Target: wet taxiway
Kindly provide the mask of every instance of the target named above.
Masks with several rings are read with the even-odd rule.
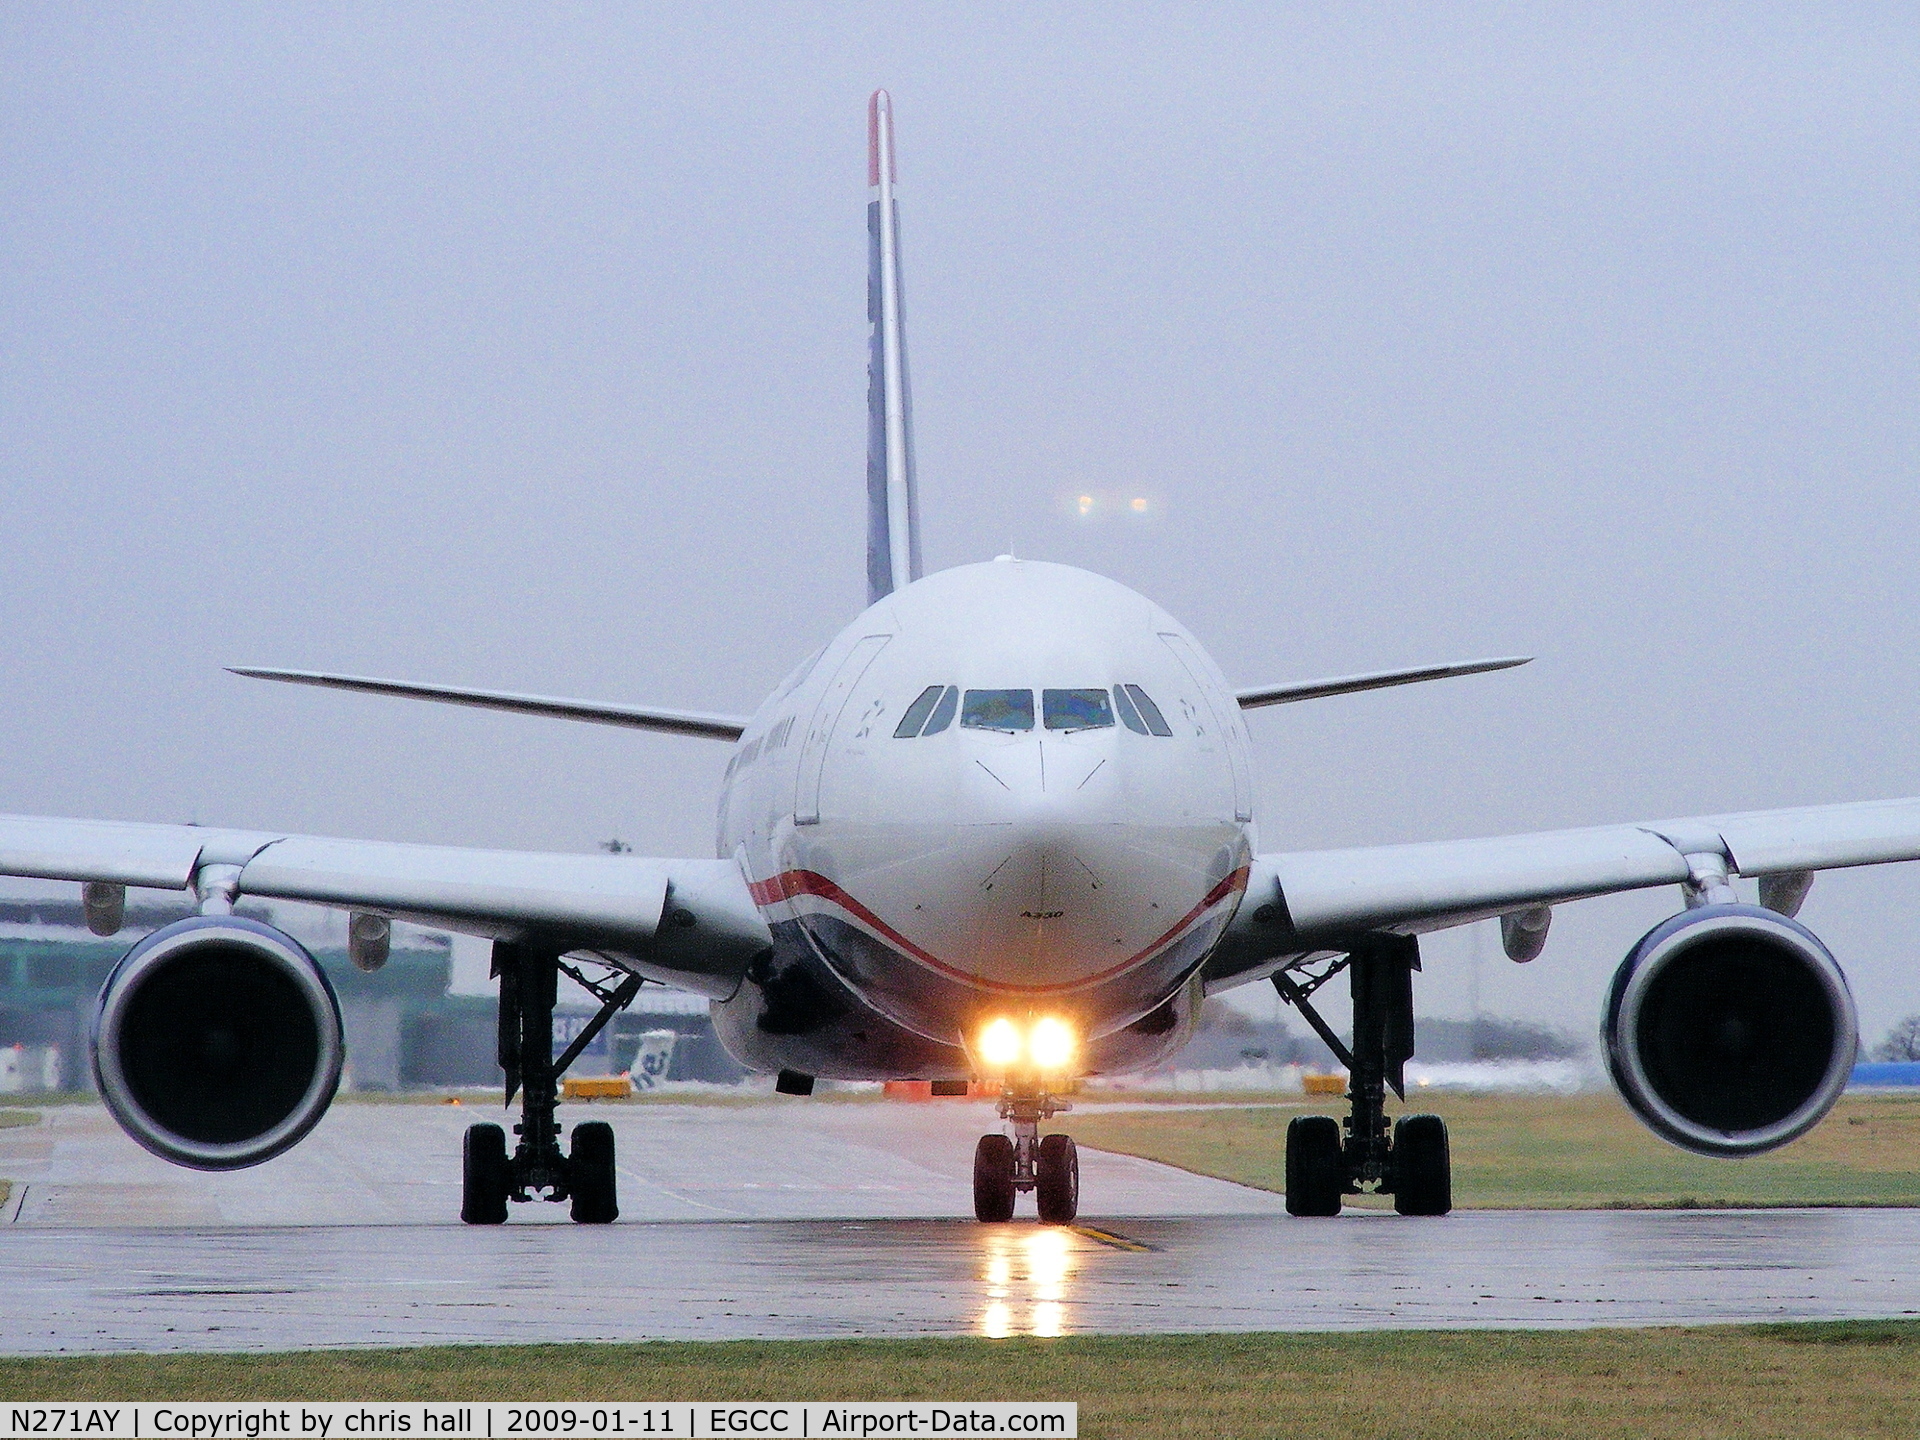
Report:
[[[12,1353],[136,1349],[267,1349],[338,1345],[916,1334],[1026,1334],[1454,1326],[1565,1326],[1827,1318],[1920,1314],[1920,1211],[1463,1212],[1435,1221],[1368,1212],[1320,1222],[1286,1218],[1277,1197],[1133,1160],[1083,1152],[1086,1212],[1078,1229],[975,1225],[965,1215],[971,1140],[990,1120],[985,1106],[770,1102],[746,1106],[658,1105],[604,1108],[621,1141],[623,1223],[602,1229],[564,1224],[564,1206],[525,1206],[497,1230],[459,1226],[453,1156],[474,1107],[340,1105],[307,1143],[267,1167],[224,1177],[178,1171],[136,1150],[95,1107],[56,1107],[41,1127],[0,1132],[0,1173],[16,1182],[0,1231],[0,1350]]]

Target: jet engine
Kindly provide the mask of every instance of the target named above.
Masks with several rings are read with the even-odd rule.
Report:
[[[230,915],[182,919],[145,937],[118,963],[102,989],[92,1027],[94,1074],[103,1099],[127,1134],[150,1151],[177,1164],[205,1170],[238,1169],[268,1160],[299,1141],[327,1110],[338,1084],[345,1049],[337,1000],[322,970],[298,941],[268,925]]]
[[[1821,941],[1797,921],[1770,910],[1739,904],[1714,904],[1676,914],[1643,936],[1615,973],[1605,1013],[1603,1035],[1609,1071],[1621,1095],[1647,1125],[1668,1140],[1695,1153],[1735,1157],[1769,1151],[1798,1137],[1826,1115],[1848,1082],[1858,1042],[1854,1003],[1841,968]]]

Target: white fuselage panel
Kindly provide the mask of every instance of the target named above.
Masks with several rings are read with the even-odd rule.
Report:
[[[889,595],[860,616],[761,709],[739,744],[721,800],[719,852],[741,856],[768,922],[799,927],[833,971],[892,1021],[950,1042],[984,1009],[1007,1005],[1070,1010],[1089,1035],[1127,1024],[1165,1000],[1210,948],[1242,892],[1253,839],[1246,787],[1248,738],[1232,694],[1185,630],[1146,599],[1107,579],[1057,564],[1003,560],[943,571]],[[895,734],[917,696],[950,685],[946,724],[907,738]],[[1164,960],[1177,946],[1180,974],[1164,973]],[[1047,691],[1070,693],[1048,711]]]

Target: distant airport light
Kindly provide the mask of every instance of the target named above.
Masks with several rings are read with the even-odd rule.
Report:
[[[1072,1061],[1076,1048],[1076,1039],[1073,1029],[1067,1022],[1055,1017],[1045,1017],[1036,1022],[1031,1031],[1028,1044],[1029,1053],[1036,1067],[1045,1072],[1057,1072],[1065,1069]]]
[[[980,1037],[980,1049],[982,1057],[987,1064],[998,1069],[1005,1069],[1017,1063],[1024,1048],[1019,1030],[1010,1020],[1003,1017],[992,1021],[982,1031]]]

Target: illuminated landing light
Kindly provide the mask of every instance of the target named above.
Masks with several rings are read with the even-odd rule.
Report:
[[[981,1031],[980,1042],[981,1055],[987,1064],[996,1068],[1005,1069],[1017,1063],[1024,1048],[1019,1030],[1010,1020],[1003,1017],[992,1021]]]
[[[1136,513],[1145,513],[1148,507],[1148,501],[1143,497],[1138,497],[1131,501],[1130,508]]]
[[[1077,506],[1079,513],[1083,516],[1090,514],[1094,507],[1095,501],[1093,496],[1083,495],[1077,499]]]
[[[1029,1037],[1028,1048],[1033,1064],[1044,1072],[1058,1072],[1067,1068],[1073,1059],[1077,1046],[1074,1030],[1065,1021],[1052,1017],[1045,1017],[1035,1023]]]
[[[1038,1337],[1060,1337],[1064,1332],[1064,1306],[1057,1302],[1043,1302],[1035,1305],[1032,1314],[1031,1334]]]

